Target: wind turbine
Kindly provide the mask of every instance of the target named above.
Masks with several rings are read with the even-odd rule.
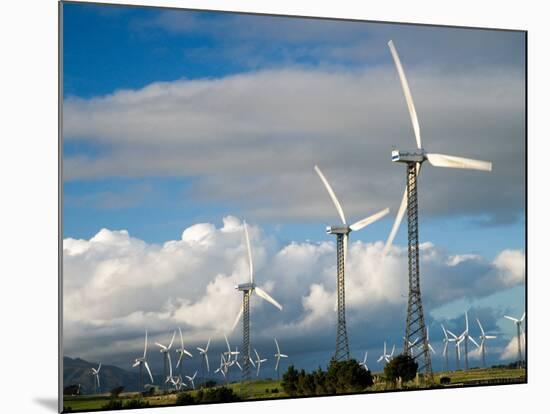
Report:
[[[174,331],[173,335],[170,342],[168,346],[166,346],[157,342],[155,344],[159,347],[161,348],[160,351],[163,355],[164,363],[164,368],[163,375],[164,373],[165,382],[164,389],[166,389],[166,385],[168,381],[169,376],[173,375],[172,374],[172,365],[170,353],[170,350],[173,344],[175,338],[176,332]],[[169,369],[170,375],[168,375],[167,365],[169,365]]]
[[[365,353],[364,358],[361,364],[359,365],[363,366],[366,371],[369,371],[368,365],[367,364],[368,350]]]
[[[469,329],[468,316],[466,311],[465,313],[465,317],[466,327],[465,331],[461,334],[461,338],[462,336],[464,340],[465,356],[465,369],[467,370],[469,369],[468,350],[468,340],[470,341],[474,344],[479,348],[479,344],[469,335]]]
[[[226,371],[227,363],[223,352],[220,356],[220,364],[218,368],[213,372],[215,373],[221,373],[226,379]]]
[[[243,380],[250,380],[250,363],[252,360],[250,354],[250,299],[253,293],[270,303],[280,310],[282,310],[282,306],[266,292],[255,284],[254,279],[254,273],[252,255],[249,236],[246,223],[247,222],[243,221],[244,230],[249,262],[249,282],[237,285],[235,289],[243,292],[243,303],[232,327],[233,331],[242,315],[243,323],[243,365],[242,376]]]
[[[459,336],[459,337],[453,333],[449,330],[446,331],[453,337],[449,338],[449,342],[454,342],[455,344],[456,358],[456,370],[460,370],[460,345],[463,340],[464,340],[464,336]]]
[[[412,355],[415,359],[423,355],[423,364],[419,370],[424,370],[426,376],[433,382],[433,376],[420,290],[420,286],[418,224],[417,178],[423,162],[427,160],[429,164],[436,167],[457,168],[491,171],[493,165],[488,162],[440,154],[426,152],[422,145],[419,124],[414,104],[406,76],[396,49],[391,39],[388,44],[398,73],[411,119],[417,146],[417,150],[409,151],[392,150],[392,161],[405,163],[407,167],[407,185],[394,223],[385,247],[385,253],[389,250],[406,210],[408,221],[408,243],[409,291],[404,349],[405,353],[412,353],[408,346],[408,341],[419,332],[422,346],[421,354]]]
[[[274,353],[274,357],[276,358],[276,362],[275,369],[277,373],[277,379],[279,379],[279,367],[280,359],[282,358],[286,358],[289,356],[281,353],[279,345],[277,340],[274,336],[274,339],[277,351],[275,355]]]
[[[94,382],[96,387],[96,394],[99,393],[100,389],[100,383],[99,374],[101,367],[101,363],[100,361],[98,368],[91,368],[91,374],[94,378]]]
[[[190,382],[192,385],[193,390],[195,390],[195,387],[194,380],[196,377],[198,371],[195,371],[194,375],[191,377],[186,375],[186,377]]]
[[[267,361],[266,357],[262,359],[258,353],[256,349],[254,349],[254,350],[256,357],[256,361],[255,361],[257,368],[257,377],[259,376],[261,365],[262,363]]]
[[[522,357],[521,344],[521,337],[523,333],[523,335],[524,343],[525,341],[525,332],[523,329],[522,325],[526,316],[525,311],[520,319],[518,319],[510,316],[504,315],[504,318],[511,320],[516,325],[517,331],[517,335],[518,357],[518,368],[522,366],[522,361],[523,361]]]
[[[207,372],[209,372],[209,366],[208,351],[211,339],[209,338],[205,347],[206,348],[197,347],[198,352],[199,350],[199,355],[203,357],[203,364],[205,363],[206,364]],[[202,370],[202,374],[203,384],[205,381],[204,364]]]
[[[485,368],[486,362],[486,346],[485,344],[487,340],[496,338],[496,336],[492,335],[486,335],[484,330],[479,320],[480,319],[476,319],[481,331],[481,335],[479,336],[480,340],[480,342],[479,351],[482,356],[482,363]]]
[[[443,355],[445,356],[446,370],[447,371],[449,371],[448,356],[448,345],[451,341],[449,337],[447,332],[444,327],[442,323],[441,325],[444,335],[443,343],[444,343]]]
[[[393,357],[393,356],[395,349],[395,345],[393,345],[392,350],[390,354],[387,353],[386,342],[384,342],[384,350],[382,355],[378,358],[377,362],[382,362],[380,361],[385,360],[386,363],[389,363]]]
[[[183,360],[185,354],[186,355],[192,358],[192,354],[189,351],[185,349],[183,337],[182,333],[181,328],[178,328],[180,336],[180,338],[181,348],[179,348],[175,350],[176,354],[180,354],[177,362],[176,369],[179,367]]]
[[[345,317],[345,270],[349,233],[353,231],[357,231],[380,219],[390,212],[387,208],[373,215],[358,221],[353,224],[348,225],[342,208],[332,188],[319,167],[316,164],[314,168],[318,174],[335,206],[343,225],[326,226],[326,230],[327,234],[335,234],[337,241],[337,316],[336,350],[333,359],[337,361],[348,360],[350,356]]]
[[[139,378],[140,384],[138,384],[140,390],[144,389],[143,372],[143,367],[144,365],[149,375],[151,380],[151,384],[153,384],[153,377],[146,358],[147,354],[148,343],[148,339],[147,330],[145,332],[145,343],[143,356],[139,358],[134,359],[134,363],[131,367],[135,367],[139,366]]]

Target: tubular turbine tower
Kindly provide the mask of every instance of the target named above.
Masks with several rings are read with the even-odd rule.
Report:
[[[400,207],[385,248],[386,254],[389,249],[398,229],[406,210],[408,223],[408,259],[409,289],[406,324],[406,331],[404,339],[404,352],[411,355],[414,359],[423,358],[419,365],[419,370],[424,372],[428,382],[433,382],[430,352],[421,297],[419,262],[418,209],[417,178],[423,162],[427,160],[432,166],[440,167],[470,169],[486,171],[491,171],[493,165],[489,162],[426,152],[422,146],[419,124],[413,100],[403,68],[396,49],[391,39],[388,44],[399,76],[412,123],[418,149],[411,151],[392,150],[392,161],[406,163],[407,184]],[[420,341],[420,353],[414,354],[415,348],[410,346],[415,337]]]

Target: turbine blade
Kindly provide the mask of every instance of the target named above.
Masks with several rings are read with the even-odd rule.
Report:
[[[444,327],[442,323],[441,326],[441,327],[444,333],[445,338],[448,339],[448,335],[447,332]]]
[[[392,56],[398,72],[402,87],[404,93],[410,116],[418,148],[422,148],[420,129],[418,120],[412,96],[399,56],[395,47],[391,39],[388,43]]]
[[[274,339],[276,346],[278,355],[279,353],[280,355],[280,350],[279,345],[276,338],[274,338]]]
[[[192,357],[192,355],[189,351],[185,350],[182,351],[190,357]]]
[[[173,335],[167,349],[171,349],[172,346],[175,338],[176,333],[174,330]]]
[[[442,354],[442,355],[446,355],[445,354],[447,351],[448,346],[448,342],[445,342],[444,348]]]
[[[405,188],[401,203],[391,230],[387,240],[383,251],[383,255],[386,255],[389,251],[397,233],[397,232],[405,214],[407,207],[407,201],[408,197],[407,192],[407,188]]]
[[[170,378],[172,375],[172,365],[170,353],[167,353],[168,363],[169,361],[169,366]]]
[[[251,248],[248,230],[247,229],[247,225],[245,221],[243,221],[245,236],[247,248],[249,263],[249,269],[250,283],[254,283],[254,274],[252,257]]]
[[[229,354],[231,351],[230,344],[229,344],[227,336],[224,333],[224,337],[227,347]]]
[[[184,355],[184,352],[181,352],[177,362],[176,369],[179,367]]]
[[[317,165],[316,164],[314,168],[317,173],[325,186],[334,204],[341,219],[344,225],[345,223],[346,225],[346,219],[342,208],[332,188],[327,180]]]
[[[280,304],[274,299],[266,292],[262,289],[258,287],[255,287],[254,292],[259,296],[273,305],[282,311],[282,305]]]
[[[180,336],[180,339],[182,351],[184,350],[184,344],[183,335],[180,327],[178,327],[179,332]]]
[[[232,326],[231,331],[232,332],[235,328],[239,321],[243,313],[243,306],[242,304],[239,312]]]
[[[151,384],[155,383],[154,382],[152,374],[148,364],[147,361],[144,361],[144,364],[147,371],[149,375],[151,380]]]
[[[526,313],[524,312],[520,320],[520,322],[524,322],[522,321],[525,319]]]
[[[385,208],[379,212],[372,215],[359,221],[358,221],[350,226],[351,231],[357,231],[374,222],[380,219],[389,213],[389,208]]]
[[[148,345],[148,336],[147,331],[146,329],[145,336],[145,342],[143,358],[146,358],[146,356]]]
[[[480,328],[481,334],[482,332],[482,336],[485,336],[485,333],[481,324],[478,318],[476,318],[478,324]]]
[[[163,345],[157,342],[155,342],[155,346],[156,345],[160,347],[165,350],[167,349],[166,346]]]
[[[275,371],[279,370],[278,369],[278,366],[280,361],[280,357],[279,356],[276,360]]]
[[[344,269],[346,269],[347,257],[348,248],[349,240],[349,233],[343,235],[343,252],[344,258],[343,256]],[[336,296],[336,301],[335,305],[337,308],[337,303],[338,298]]]
[[[207,372],[211,372],[209,370],[209,363],[208,354],[205,353],[204,355],[206,363],[207,368]]]
[[[485,171],[492,171],[492,162],[483,161],[472,159],[441,154],[431,153],[427,153],[426,156],[431,165],[438,167],[469,169]]]
[[[209,347],[211,340],[211,338],[209,338],[205,349],[205,352],[208,352]]]
[[[519,323],[519,320],[515,318],[505,315],[504,314],[504,318],[506,318],[512,321],[517,323],[518,321]]]

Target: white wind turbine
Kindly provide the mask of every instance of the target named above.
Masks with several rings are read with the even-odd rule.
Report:
[[[426,339],[428,346],[429,350],[434,354],[436,353],[430,342],[429,337],[429,327],[426,327]]]
[[[282,358],[286,358],[289,356],[281,353],[279,345],[277,340],[274,336],[274,340],[276,347],[277,351],[275,355],[274,353],[274,357],[276,358],[276,362],[275,369],[277,373],[277,379],[279,379],[279,369],[280,359]]]
[[[456,358],[456,370],[460,370],[460,345],[463,340],[464,340],[464,336],[460,335],[459,337],[449,330],[447,330],[448,334],[453,338],[449,338],[449,342],[454,342],[455,344]]]
[[[170,379],[168,378],[172,376],[172,365],[170,353],[171,348],[173,344],[175,338],[176,332],[174,331],[170,342],[168,346],[166,346],[157,342],[155,343],[160,349],[161,354],[163,354],[164,369],[163,374],[165,379],[165,383],[164,387],[166,390],[166,385]],[[169,369],[170,375],[168,375],[168,365]]]
[[[446,367],[446,371],[449,371],[448,356],[448,345],[451,341],[446,330],[443,325],[444,324],[441,324],[441,328],[442,328],[444,334],[444,338],[443,341],[444,345],[443,354],[445,358]]]
[[[100,361],[98,368],[91,368],[91,374],[94,378],[94,382],[96,389],[96,393],[99,393],[100,389],[100,383],[99,374],[101,367],[101,363]]]
[[[251,246],[247,226],[245,220],[243,223],[248,256],[249,268],[249,282],[237,285],[236,289],[243,292],[243,303],[231,330],[233,331],[242,315],[243,325],[243,365],[242,376],[244,380],[250,380],[250,362],[252,361],[250,343],[250,299],[253,293],[271,304],[280,310],[282,310],[282,305],[274,299],[265,291],[256,285],[254,281],[254,272]]]
[[[337,238],[337,336],[335,353],[333,358],[338,361],[349,359],[349,348],[345,316],[345,271],[349,233],[353,231],[357,231],[380,219],[390,212],[388,208],[349,225],[346,220],[342,207],[328,181],[318,166],[313,166],[319,176],[336,208],[343,225],[327,226],[325,231],[329,234],[335,234]]]
[[[366,371],[370,371],[369,370],[367,363],[368,353],[368,349],[365,353],[364,358],[361,364],[359,365],[363,366]]]
[[[220,356],[220,364],[218,368],[213,372],[215,373],[221,373],[226,379],[226,371],[227,363],[223,352]]]
[[[185,349],[182,331],[181,332],[181,328],[178,328],[180,337],[181,348],[176,349],[175,352],[180,355],[179,356],[176,366],[176,370],[179,367],[183,360],[185,354],[186,355],[192,358],[192,354],[189,351]]]
[[[199,351],[199,355],[202,356],[203,360],[203,364],[207,364],[206,365],[207,372],[211,372],[209,370],[209,365],[208,352],[211,339],[209,338],[205,347],[206,348],[199,347],[195,348]],[[204,365],[203,366],[202,374],[202,378],[204,384],[205,380]]]
[[[466,311],[465,313],[465,317],[466,327],[465,331],[461,334],[461,336],[464,340],[465,362],[465,369],[467,370],[469,369],[468,350],[468,341],[470,341],[479,348],[479,344],[469,335],[469,329],[468,316]]]
[[[393,345],[391,353],[389,355],[387,352],[386,342],[384,342],[384,350],[382,355],[378,358],[377,362],[382,362],[380,361],[385,360],[386,363],[389,363],[393,357],[395,349],[395,345]]]
[[[476,319],[481,331],[481,335],[479,336],[480,340],[480,342],[479,351],[482,356],[482,363],[485,368],[486,362],[486,346],[485,344],[487,340],[496,338],[496,336],[492,335],[486,335],[484,330],[479,320],[480,319]]]
[[[194,391],[195,388],[194,379],[195,379],[198,371],[195,371],[194,375],[191,377],[186,375],[186,377],[190,382]]]
[[[410,353],[407,343],[415,333],[419,331],[422,348],[422,353],[412,357],[423,357],[423,366],[418,369],[423,370],[429,379],[433,380],[432,376],[431,359],[426,334],[424,312],[422,304],[420,286],[420,257],[419,252],[417,180],[422,164],[426,161],[433,166],[438,167],[469,169],[485,171],[491,171],[492,163],[483,161],[427,152],[423,147],[421,139],[419,123],[412,96],[406,76],[394,43],[390,40],[388,45],[397,70],[412,124],[417,148],[411,151],[392,150],[392,161],[405,163],[407,167],[407,183],[397,215],[383,252],[388,253],[406,211],[408,219],[408,240],[409,284],[408,307],[407,307],[405,352]]]
[[[139,388],[141,391],[144,387],[143,374],[143,367],[145,367],[149,375],[152,384],[154,381],[147,360],[146,360],[148,344],[148,335],[146,329],[145,334],[145,343],[143,356],[139,358],[134,359],[134,363],[131,367],[135,367],[139,366],[139,379],[140,381]]]
[[[261,365],[262,363],[267,361],[267,359],[265,358],[261,358],[259,354],[255,348],[254,350],[256,357],[256,361],[255,361],[257,369],[257,377],[259,376]]]
[[[525,345],[525,332],[522,325],[524,321],[526,315],[525,311],[520,319],[505,315],[503,317],[511,321],[515,324],[517,331],[517,337],[518,359],[518,367],[521,367],[523,359],[522,360],[521,339],[522,335],[523,337],[523,341]]]

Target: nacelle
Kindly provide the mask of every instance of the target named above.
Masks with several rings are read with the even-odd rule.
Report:
[[[337,225],[333,226],[327,226],[326,229],[327,234],[347,234],[351,231],[350,230],[349,226],[345,225]]]
[[[421,162],[425,161],[426,157],[425,158],[424,150],[420,149],[413,151],[406,151],[392,150],[392,162],[402,162],[406,163],[415,162]]]
[[[236,286],[236,289],[240,291],[246,291],[253,290],[255,286],[253,283],[243,283],[245,284],[240,284]]]

